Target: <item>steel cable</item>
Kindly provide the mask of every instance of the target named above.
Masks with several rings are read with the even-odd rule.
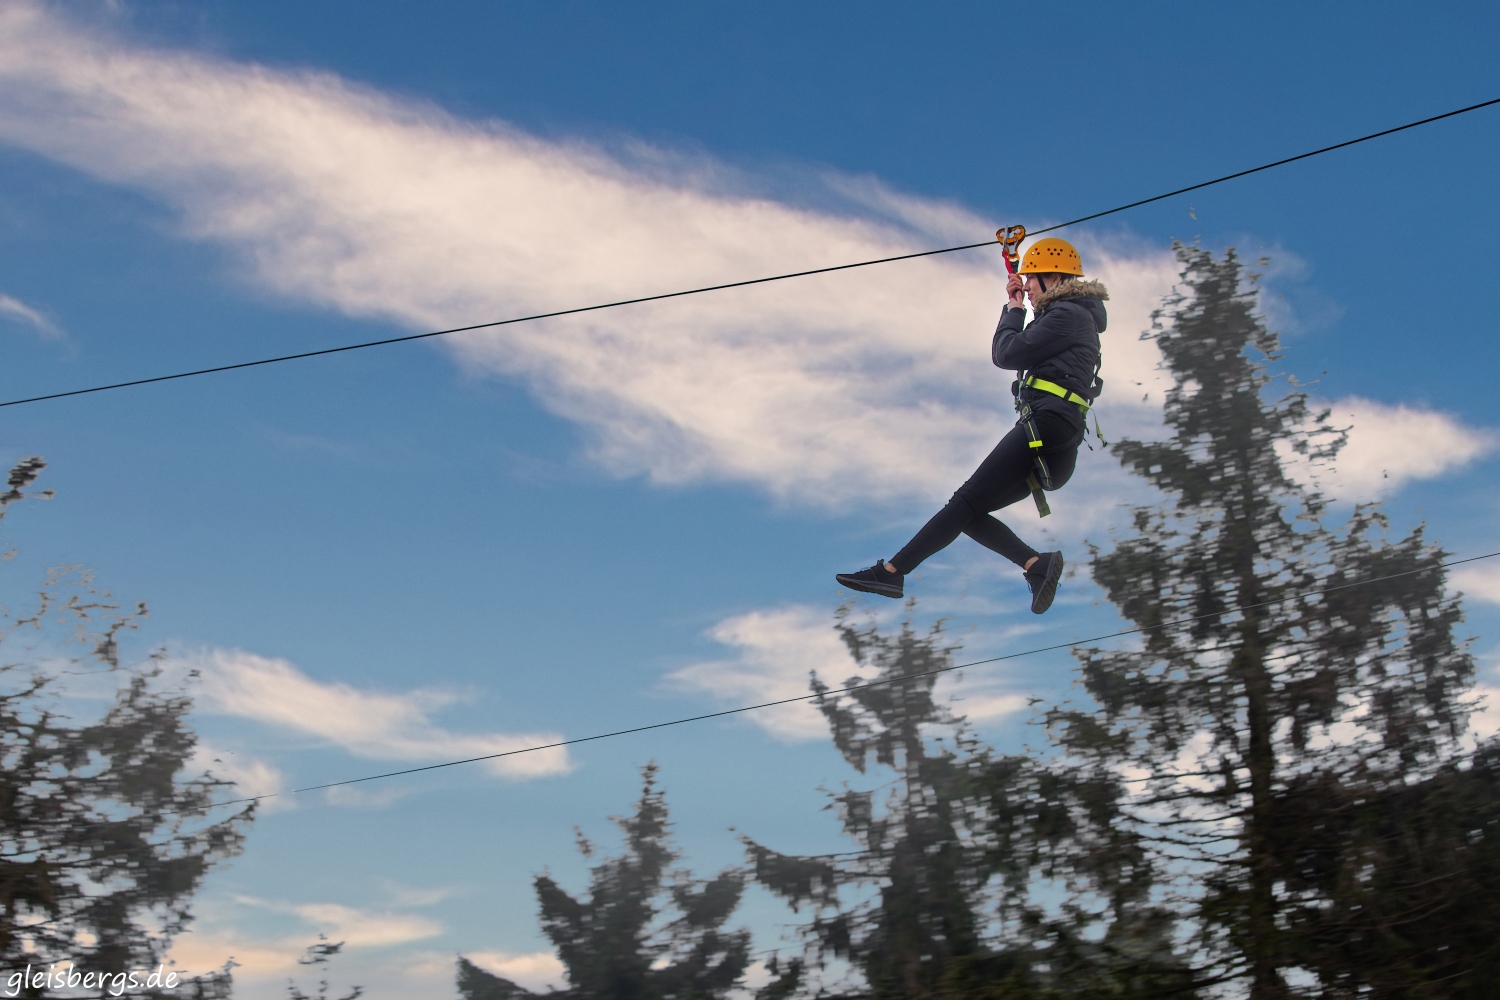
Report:
[[[186,378],[417,340],[657,301],[925,257],[990,246],[1000,246],[995,240],[979,242],[694,288],[540,313],[506,319],[296,353],[0,402],[1,408]],[[1249,175],[1498,104],[1497,98],[1289,157],[1032,231],[1029,236],[1041,235]]]
[[[1205,614],[1175,619],[1153,625],[1142,626],[921,672],[714,712],[508,751],[292,789],[286,792],[243,797],[212,804],[222,806],[254,802],[283,795],[293,795],[514,756],[718,718],[784,705],[805,702],[918,679],[1056,650],[1072,648],[1109,639],[1171,628],[1326,594],[1453,567],[1500,556],[1498,552],[1449,561],[1402,572],[1305,592]]]

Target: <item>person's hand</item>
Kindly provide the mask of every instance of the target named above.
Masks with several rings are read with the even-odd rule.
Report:
[[[1024,296],[1025,282],[1021,275],[1013,273],[1008,276],[1006,291],[1009,303],[1013,307],[1024,310]]]

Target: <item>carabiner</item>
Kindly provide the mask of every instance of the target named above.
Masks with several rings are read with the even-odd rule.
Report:
[[[1001,243],[1003,250],[1005,262],[1008,273],[1013,274],[1018,273],[1017,269],[1019,264],[1019,246],[1026,236],[1026,230],[1024,226],[1016,225],[997,230],[996,235],[997,241]]]

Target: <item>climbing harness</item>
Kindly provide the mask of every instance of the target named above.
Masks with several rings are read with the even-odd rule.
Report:
[[[1091,407],[1089,401],[1077,393],[1050,381],[1032,376],[1027,376],[1023,374],[1016,384],[1016,407],[1020,416],[1020,421],[1028,435],[1034,470],[1025,480],[1041,518],[1050,515],[1050,507],[1043,493],[1056,489],[1048,464],[1040,451],[1044,445],[1034,420],[1030,404],[1022,401],[1019,397],[1020,387],[1036,389],[1056,396],[1077,407],[1086,418]]]
[[[1029,375],[1021,384],[1025,387],[1037,389],[1059,397],[1079,408],[1082,414],[1087,415],[1091,407],[1089,401],[1082,396],[1055,383]]]

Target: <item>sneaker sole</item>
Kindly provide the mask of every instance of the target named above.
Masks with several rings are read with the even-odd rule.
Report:
[[[1047,575],[1033,598],[1031,609],[1034,614],[1044,614],[1052,605],[1064,566],[1064,561],[1061,553],[1057,553],[1055,557],[1050,561]]]
[[[839,584],[852,590],[875,594],[895,599],[903,598],[903,588],[876,582],[858,580],[843,574],[838,574],[835,579]]]

